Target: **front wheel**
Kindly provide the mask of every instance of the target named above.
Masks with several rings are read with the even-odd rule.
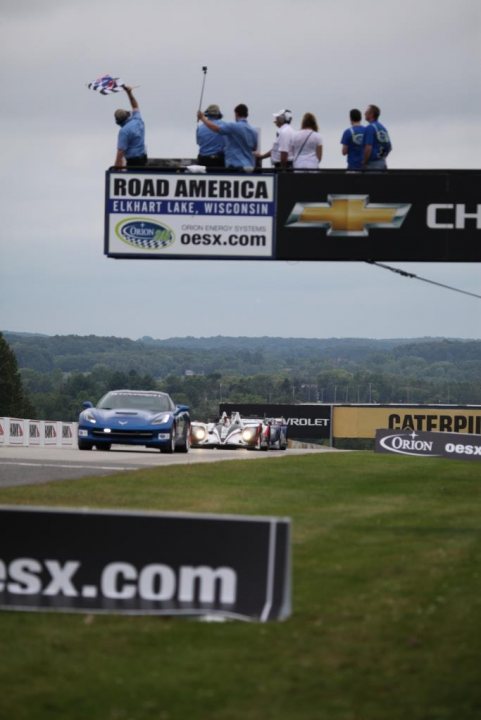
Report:
[[[162,453],[171,454],[175,452],[175,426],[174,426],[171,431],[168,444],[160,449]]]
[[[268,451],[270,449],[271,439],[270,434],[270,430],[269,432],[265,438],[265,445],[262,445],[262,440],[260,446],[260,450],[264,451]]]
[[[184,453],[188,453],[190,448],[191,440],[190,428],[188,427],[186,430],[184,438],[181,444],[176,448],[177,452]]]
[[[78,449],[81,450],[92,450],[93,444],[91,442],[78,439]]]

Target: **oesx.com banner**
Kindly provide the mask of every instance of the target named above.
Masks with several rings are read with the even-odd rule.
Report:
[[[417,432],[413,430],[396,431],[381,429],[376,432],[375,452],[402,455],[474,460],[481,461],[481,435],[477,435],[462,433],[430,432]]]
[[[184,258],[267,259],[273,256],[274,215],[275,211],[273,176],[265,175],[224,174],[220,175],[179,173],[133,172],[109,172],[106,176],[106,206],[105,253],[112,257],[161,258]]]
[[[289,519],[241,516],[60,510],[48,508],[4,507],[0,508],[0,609],[72,611],[170,615],[210,615],[263,621],[286,618],[290,613],[290,523]]]

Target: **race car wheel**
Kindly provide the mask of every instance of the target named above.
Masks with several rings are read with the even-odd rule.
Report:
[[[92,450],[93,444],[90,442],[82,440],[78,440],[78,449],[81,450]]]
[[[266,438],[266,443],[264,446],[260,445],[260,449],[263,451],[268,451],[270,448],[271,440],[270,435],[270,431]]]
[[[184,453],[188,453],[190,448],[191,440],[190,428],[187,428],[184,438],[182,442],[176,449],[177,452]]]
[[[171,431],[169,440],[168,444],[160,449],[162,453],[164,453],[171,454],[175,452],[176,445],[175,440],[175,426],[174,426]]]

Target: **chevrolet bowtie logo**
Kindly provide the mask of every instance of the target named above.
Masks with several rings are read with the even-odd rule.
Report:
[[[369,195],[328,195],[326,203],[296,203],[286,223],[287,227],[325,228],[329,236],[368,236],[370,228],[388,229],[400,227],[411,207],[411,204],[389,204],[369,203]]]

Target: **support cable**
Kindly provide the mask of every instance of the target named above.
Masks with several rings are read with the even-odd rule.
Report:
[[[481,300],[481,295],[461,289],[420,276],[391,266],[386,264],[371,260],[367,260],[366,263],[385,269],[405,277],[418,280],[433,285],[456,292],[476,298]]]

